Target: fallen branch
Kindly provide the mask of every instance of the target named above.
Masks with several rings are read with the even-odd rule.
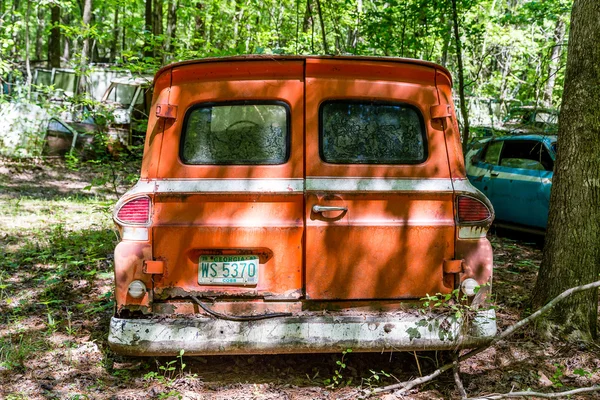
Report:
[[[453,372],[455,383],[459,392],[460,396],[461,399],[464,400],[468,397],[461,379],[460,376],[460,365],[458,361],[459,354],[458,352],[454,354],[453,361]]]
[[[510,336],[518,330],[522,328],[553,308],[564,299],[576,293],[600,287],[600,280],[592,283],[587,284],[568,289],[563,292],[534,313],[513,325],[498,335],[492,338],[483,346],[472,350],[458,357],[457,361],[452,362],[444,365],[428,375],[412,380],[375,389],[363,395],[372,395],[394,390],[398,390],[398,394],[404,394],[413,388],[424,383],[431,381],[449,369],[453,368],[455,362],[460,362],[471,358]]]
[[[550,393],[544,393],[528,391],[518,392],[512,392],[504,394],[494,394],[486,396],[473,398],[468,398],[464,400],[497,400],[506,398],[527,397],[552,398],[556,398],[569,396],[577,394],[586,393],[597,391],[600,391],[600,385],[595,385],[593,386],[584,388],[580,388],[562,392]]]

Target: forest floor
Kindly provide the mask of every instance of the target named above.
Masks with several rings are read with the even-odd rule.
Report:
[[[112,188],[89,186],[98,182],[105,184],[104,174],[88,166],[71,169],[59,160],[17,161],[2,160],[0,168],[0,398],[9,399],[168,399],[333,399],[344,396],[360,388],[372,388],[434,371],[440,357],[434,352],[367,354],[350,353],[344,359],[346,367],[341,369],[344,384],[335,388],[327,385],[337,369],[341,354],[188,357],[158,358],[121,357],[111,352],[107,345],[108,324],[112,313],[112,253],[118,239],[112,225],[110,211],[117,197],[113,190],[121,191],[137,168],[134,164]],[[463,383],[470,396],[523,390],[558,391],[600,383],[600,347],[593,345],[573,345],[558,341],[541,341],[525,329],[504,342],[463,363],[461,369]],[[540,262],[541,251],[534,239],[490,235],[495,257],[494,293],[499,329],[503,330],[530,312],[527,305]],[[446,374],[428,384],[414,389],[404,399],[442,399],[459,397],[451,374]],[[590,394],[579,398],[600,398],[600,394]],[[380,398],[396,398],[389,393]]]

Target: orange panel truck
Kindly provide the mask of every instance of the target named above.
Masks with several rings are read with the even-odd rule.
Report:
[[[424,61],[391,58],[287,56],[247,56],[181,62],[164,67],[155,75],[153,99],[139,182],[118,201],[113,215],[122,239],[115,250],[116,311],[110,325],[109,344],[115,352],[132,355],[176,355],[182,349],[189,355],[323,352],[440,349],[469,347],[496,334],[495,313],[483,301],[489,297],[493,262],[492,249],[486,235],[494,215],[492,205],[466,178],[449,72],[441,66]],[[435,307],[423,307],[423,296],[450,295],[465,313],[450,312],[452,300]]]

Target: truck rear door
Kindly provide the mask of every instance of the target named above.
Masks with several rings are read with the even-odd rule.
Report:
[[[438,104],[434,78],[434,69],[424,66],[377,62],[354,64],[338,60],[308,59],[306,69],[306,173],[305,230],[306,298],[311,299],[386,299],[419,298],[426,294],[447,293],[453,289],[453,279],[444,279],[443,260],[453,258],[455,230],[453,196],[444,136],[441,126],[432,126],[429,112],[431,106]]]

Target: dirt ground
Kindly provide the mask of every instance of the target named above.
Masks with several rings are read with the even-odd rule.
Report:
[[[434,352],[367,354],[350,353],[344,357],[345,369],[336,364],[343,354],[189,357],[164,359],[123,357],[113,354],[107,346],[108,323],[112,312],[112,252],[118,240],[112,226],[110,211],[117,197],[135,176],[136,165],[123,166],[117,176],[108,176],[105,168],[66,164],[58,160],[1,160],[0,169],[0,399],[332,399],[356,396],[357,389],[367,389],[402,381],[432,372],[441,361],[442,355]],[[541,342],[527,329],[504,342],[463,363],[461,374],[466,391],[472,397],[530,389],[545,392],[566,390],[600,383],[600,347],[593,344],[572,345],[559,341]],[[490,233],[495,255],[494,293],[500,331],[530,313],[528,302],[540,263],[541,251],[534,237]],[[459,398],[451,374],[445,374],[433,382],[414,389],[404,399],[436,399]],[[345,383],[336,387],[328,385],[338,369]],[[586,394],[576,398],[600,398],[600,394]],[[380,398],[396,398],[395,394],[384,394]]]

